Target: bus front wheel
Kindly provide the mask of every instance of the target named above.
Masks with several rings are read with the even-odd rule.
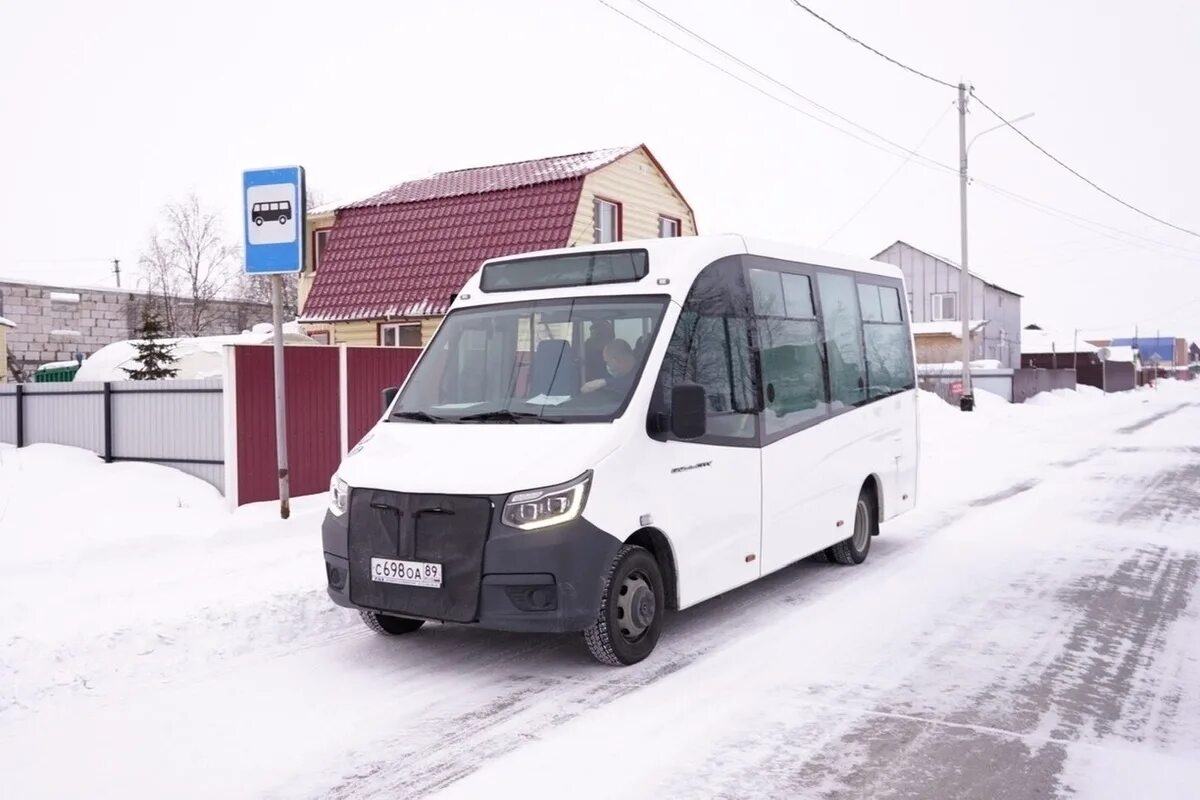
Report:
[[[632,665],[646,658],[653,650],[661,632],[665,600],[664,584],[659,566],[654,556],[645,548],[626,544],[619,550],[605,579],[601,605],[596,621],[584,633],[584,639],[592,655],[600,662],[612,666]]]
[[[255,216],[254,222],[256,226],[262,226],[263,222],[263,218],[260,216],[256,217]]]
[[[424,620],[397,617],[364,610],[359,612],[362,620],[367,627],[378,634],[391,636],[412,633],[424,626]]]

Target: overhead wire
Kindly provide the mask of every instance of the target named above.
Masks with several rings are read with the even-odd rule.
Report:
[[[917,152],[919,148],[911,149],[847,117],[807,96],[788,84],[774,77],[681,23],[644,0],[633,0],[637,3],[673,27],[728,58],[745,69],[806,102],[820,110],[860,131],[872,136],[906,154],[905,162],[915,157],[944,170],[956,171],[953,166],[936,161]]]
[[[1175,224],[1138,207],[1107,190],[1066,163],[1043,147],[988,104],[972,89],[971,96],[985,109],[1034,148],[1055,163],[1097,191],[1110,199],[1142,216],[1178,231],[1200,239],[1200,232]]]
[[[750,71],[793,95],[884,142],[887,146],[866,139],[829,122],[748,80],[657,30],[605,0],[597,0],[600,4],[675,48],[717,70],[756,92],[817,122],[858,141],[895,157],[905,154],[908,161],[957,176],[959,169],[916,152],[919,148],[908,148],[814,101],[784,82],[777,79],[683,25],[643,0],[633,0],[677,29],[697,39]],[[1019,194],[978,178],[971,178],[972,182],[1041,213],[1069,222],[1085,231],[1160,254],[1164,248],[1195,258],[1200,258],[1199,252],[1081,216]],[[939,84],[956,89],[955,85],[942,81],[901,63],[906,70]],[[792,0],[796,5],[844,35],[844,31],[803,5]],[[896,61],[849,35],[851,40],[891,62]],[[1144,243],[1129,242],[1121,236]]]
[[[925,165],[957,174],[957,170],[953,167],[916,153],[856,123],[854,125],[901,152],[899,153],[883,145],[846,130],[771,92],[683,45],[605,0],[596,0],[602,5],[676,48],[714,68],[760,94],[844,135],[895,157],[908,153]],[[791,93],[818,107],[823,108],[780,81],[769,79],[774,83],[784,87]]]
[[[927,80],[947,88],[957,89],[959,85],[932,76],[906,64],[869,45],[838,26],[798,0],[791,0],[792,3],[846,38],[852,42],[862,47],[898,67]]]
[[[908,156],[902,161],[856,211],[852,214],[837,228],[822,241],[820,245],[822,248],[837,236],[867,209],[910,162],[912,157]],[[949,112],[955,105],[951,104],[942,113],[914,148],[914,152],[919,152],[935,131],[942,123]]]
[[[1098,192],[1124,207],[1142,216],[1165,226],[1200,239],[1200,232],[1171,222],[1153,214],[1114,194],[1066,163],[1013,124],[978,95],[972,86],[970,94],[981,106],[1047,158]],[[945,87],[959,89],[957,85],[932,76],[892,57],[852,35],[798,0],[789,0],[792,4],[806,12],[852,42],[894,65],[908,72]]]

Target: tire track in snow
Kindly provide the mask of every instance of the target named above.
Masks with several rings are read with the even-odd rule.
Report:
[[[1071,553],[1050,554],[1000,596],[969,600],[951,629],[953,645],[934,653],[925,640],[918,644],[923,669],[907,678],[900,688],[864,704],[854,688],[797,697],[791,712],[812,708],[816,718],[797,723],[781,714],[768,734],[757,731],[726,746],[730,750],[759,752],[731,775],[714,769],[681,786],[693,794],[699,784],[718,797],[776,796],[1018,798],[1072,795],[1062,776],[1072,748],[1117,740],[1196,750],[1200,742],[1187,740],[1190,723],[1179,720],[1183,699],[1195,701],[1200,665],[1169,653],[1168,642],[1200,634],[1194,609],[1200,572],[1200,542],[1183,551],[1164,545],[1100,539],[1099,553],[1078,564]],[[930,684],[976,653],[1003,658],[995,680],[987,685],[959,686],[967,695],[946,709],[945,688],[930,695]],[[1135,502],[1180,507],[1196,514],[1196,496],[1165,493],[1135,496]],[[1195,464],[1183,463],[1166,472],[1194,481]],[[1028,632],[1014,647],[1011,633],[1018,624]]]
[[[571,677],[539,678],[533,689],[521,683],[535,678],[514,676],[512,685],[486,707],[496,713],[472,714],[429,722],[437,730],[456,731],[450,737],[413,748],[410,735],[379,743],[374,749],[389,756],[357,770],[328,792],[327,797],[420,797],[456,782],[486,763],[554,730],[558,726],[679,671],[715,649],[733,646],[743,631],[752,632],[757,621],[773,619],[783,607],[794,606],[828,590],[855,592],[871,580],[870,560],[862,569],[851,571],[816,566],[816,559],[812,558],[668,619],[654,669],[647,672],[644,665],[620,671],[617,677],[581,682]],[[902,545],[883,537],[874,543],[878,558],[882,549],[891,560],[912,558],[931,538],[975,512],[1039,487],[1039,480],[1027,480],[945,510],[917,511],[912,516],[920,525],[905,536]],[[1107,452],[1109,448],[1091,448],[1078,457],[1046,465],[1064,470],[1089,461]],[[1126,427],[1139,429],[1193,404],[1184,404]],[[953,630],[924,643],[929,651],[944,645]],[[664,645],[675,651],[664,664],[661,657]]]

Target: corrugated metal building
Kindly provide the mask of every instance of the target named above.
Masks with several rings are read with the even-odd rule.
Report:
[[[918,249],[902,241],[897,241],[874,257],[878,261],[898,266],[904,273],[907,286],[912,323],[934,323],[961,320],[961,268],[953,261]],[[1020,368],[1021,295],[991,282],[971,269],[970,277],[970,318],[973,330],[979,322],[978,333],[972,333],[972,359],[993,359],[1010,368]],[[925,349],[934,361],[947,359],[935,353],[945,350],[953,352],[955,347],[961,347],[961,335],[947,337],[945,342],[929,344]]]

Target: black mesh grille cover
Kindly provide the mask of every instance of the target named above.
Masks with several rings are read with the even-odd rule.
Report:
[[[411,494],[369,489],[356,489],[351,492],[349,511],[350,600],[357,606],[419,617],[457,622],[472,622],[477,617],[484,548],[491,520],[492,502],[489,498],[448,495]],[[378,557],[442,564],[442,588],[413,587],[372,581],[370,571],[371,557]]]

